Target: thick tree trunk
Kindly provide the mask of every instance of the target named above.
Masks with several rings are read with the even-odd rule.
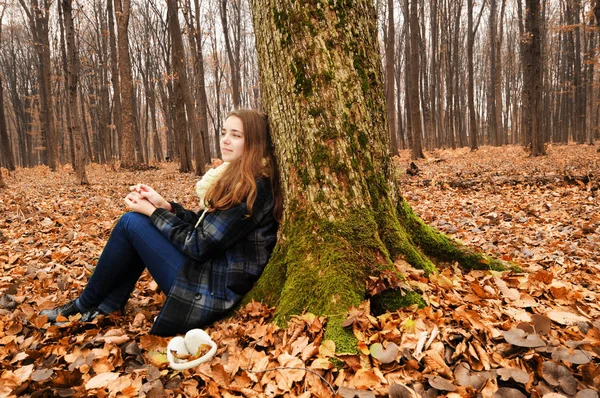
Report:
[[[277,247],[263,275],[248,298],[258,298],[278,306],[277,315],[279,320],[304,311],[329,315],[326,337],[335,339],[339,353],[356,350],[351,334],[341,327],[347,308],[357,305],[375,291],[365,286],[369,275],[388,275],[392,306],[422,301],[417,295],[399,293],[397,280],[399,275],[391,263],[393,259],[401,258],[429,273],[437,269],[427,255],[460,261],[471,266],[486,268],[500,263],[461,247],[424,224],[400,195],[388,149],[389,141],[383,80],[378,48],[375,10],[370,0],[353,1],[352,7],[339,3],[312,3],[276,0],[251,0],[263,103],[268,114],[285,197],[285,210]],[[371,299],[378,304],[380,295]]]

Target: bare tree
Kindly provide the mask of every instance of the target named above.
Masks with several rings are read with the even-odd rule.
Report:
[[[388,11],[385,51],[386,100],[387,108],[388,125],[390,137],[390,146],[392,155],[398,155],[398,145],[396,131],[395,97],[395,71],[394,67],[395,63],[395,41],[396,37],[395,32],[394,7],[394,0],[387,0],[387,13]]]
[[[40,4],[37,0],[30,0],[29,7],[24,0],[18,0],[29,20],[30,28],[38,57],[37,68],[41,107],[40,118],[43,128],[44,138],[46,149],[46,157],[45,161],[52,170],[56,170],[57,164],[57,143],[51,87],[51,79],[52,75],[51,64],[51,58],[49,38],[49,21],[51,1],[47,0],[41,0]]]
[[[544,133],[540,127],[542,94],[541,57],[541,11],[540,0],[526,0],[525,26],[526,36],[524,45],[525,49],[524,53],[526,57],[523,61],[523,79],[525,83],[523,87],[524,93],[524,106],[527,117],[525,125],[526,129],[527,144],[531,146],[531,156],[536,156],[545,155],[545,150]]]
[[[229,64],[230,70],[232,90],[232,99],[234,108],[239,108],[241,103],[240,98],[240,54],[239,50],[240,44],[240,27],[239,25],[241,8],[239,2],[230,2],[227,0],[220,0],[220,13],[223,32]],[[233,6],[235,19],[233,25],[233,44],[232,46],[229,30],[230,26],[228,20],[227,8],[228,2]]]
[[[185,84],[187,87],[187,82],[181,33],[178,20],[178,7],[177,0],[170,0],[167,5],[167,16],[172,46],[172,60],[174,73],[173,82],[174,108],[175,106],[174,119],[175,135],[178,141],[180,161],[180,172],[188,172],[192,170],[192,166],[189,141],[187,133],[186,114],[186,103],[184,89]]]
[[[68,72],[67,77],[68,101],[70,110],[70,118],[68,121],[72,135],[72,139],[74,152],[74,162],[76,175],[80,184],[88,184],[85,167],[83,141],[80,124],[80,118],[77,101],[79,73],[79,59],[75,42],[75,32],[72,13],[72,0],[62,0],[62,7],[64,14],[64,20],[66,36],[67,56],[67,68]]]
[[[418,0],[410,0],[409,23],[410,51],[410,61],[407,63],[409,80],[409,86],[411,121],[412,144],[411,151],[411,159],[425,158],[421,143],[422,137],[422,127],[420,101],[419,86],[420,57],[419,50],[419,37],[418,4]]]
[[[114,0],[114,6],[117,22],[118,60],[118,67],[121,98],[122,124],[122,131],[120,132],[121,158],[121,166],[125,168],[137,167],[141,163],[136,155],[135,147],[135,143],[138,127],[135,108],[135,99],[131,61],[129,51],[129,42],[128,29],[131,7],[131,0]]]
[[[13,153],[8,135],[8,131],[6,122],[4,106],[4,90],[2,73],[0,73],[0,155],[3,161],[0,165],[4,164],[8,170],[15,170],[15,166]],[[0,15],[0,45],[2,42],[2,22],[6,9],[6,5],[3,5]],[[4,184],[0,171],[0,187]]]

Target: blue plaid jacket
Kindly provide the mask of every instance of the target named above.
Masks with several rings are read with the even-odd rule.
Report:
[[[193,328],[200,328],[222,317],[238,303],[260,276],[267,263],[276,242],[277,224],[273,215],[274,201],[272,189],[268,180],[257,180],[257,196],[253,206],[252,217],[248,216],[247,206],[245,202],[228,210],[208,212],[198,227],[194,227],[202,214],[187,210],[177,203],[172,203],[174,213],[161,208],[154,211],[151,217],[153,224],[188,258],[167,295],[163,308],[149,333],[158,335],[169,335],[182,334]]]

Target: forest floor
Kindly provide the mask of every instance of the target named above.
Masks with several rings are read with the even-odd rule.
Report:
[[[415,162],[419,172],[415,175],[404,174],[410,163],[408,151],[395,158],[403,179],[403,194],[423,220],[469,245],[520,265],[522,271],[468,271],[450,263],[428,278],[398,262],[412,288],[422,293],[429,305],[423,309],[411,308],[375,317],[369,314],[368,301],[350,311],[347,323],[359,340],[359,355],[337,355],[332,341],[323,341],[324,319],[308,314],[292,319],[285,330],[268,322],[274,310],[253,302],[233,316],[206,329],[219,347],[214,359],[191,370],[175,371],[167,367],[164,354],[168,340],[147,334],[164,298],[150,277],[144,276],[134,292],[123,317],[103,317],[87,324],[73,320],[62,326],[50,326],[38,312],[77,297],[89,277],[115,220],[126,209],[122,200],[131,185],[144,181],[168,198],[195,208],[194,186],[197,176],[177,173],[177,164],[161,164],[158,169],[139,172],[125,172],[98,165],[87,166],[91,186],[78,186],[69,166],[53,174],[46,168],[20,169],[5,178],[9,188],[0,191],[0,397],[9,396],[318,396],[369,397],[391,395],[396,397],[423,396],[566,396],[595,397],[600,386],[600,154],[593,145],[549,146],[549,156],[532,159],[519,147],[443,150],[427,153],[428,159]]]

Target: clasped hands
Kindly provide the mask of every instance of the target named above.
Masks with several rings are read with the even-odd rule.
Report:
[[[130,193],[126,196],[124,200],[127,206],[133,211],[149,216],[153,213],[156,208],[163,208],[170,211],[172,208],[171,204],[168,202],[152,188],[144,184],[138,184],[130,187]]]

